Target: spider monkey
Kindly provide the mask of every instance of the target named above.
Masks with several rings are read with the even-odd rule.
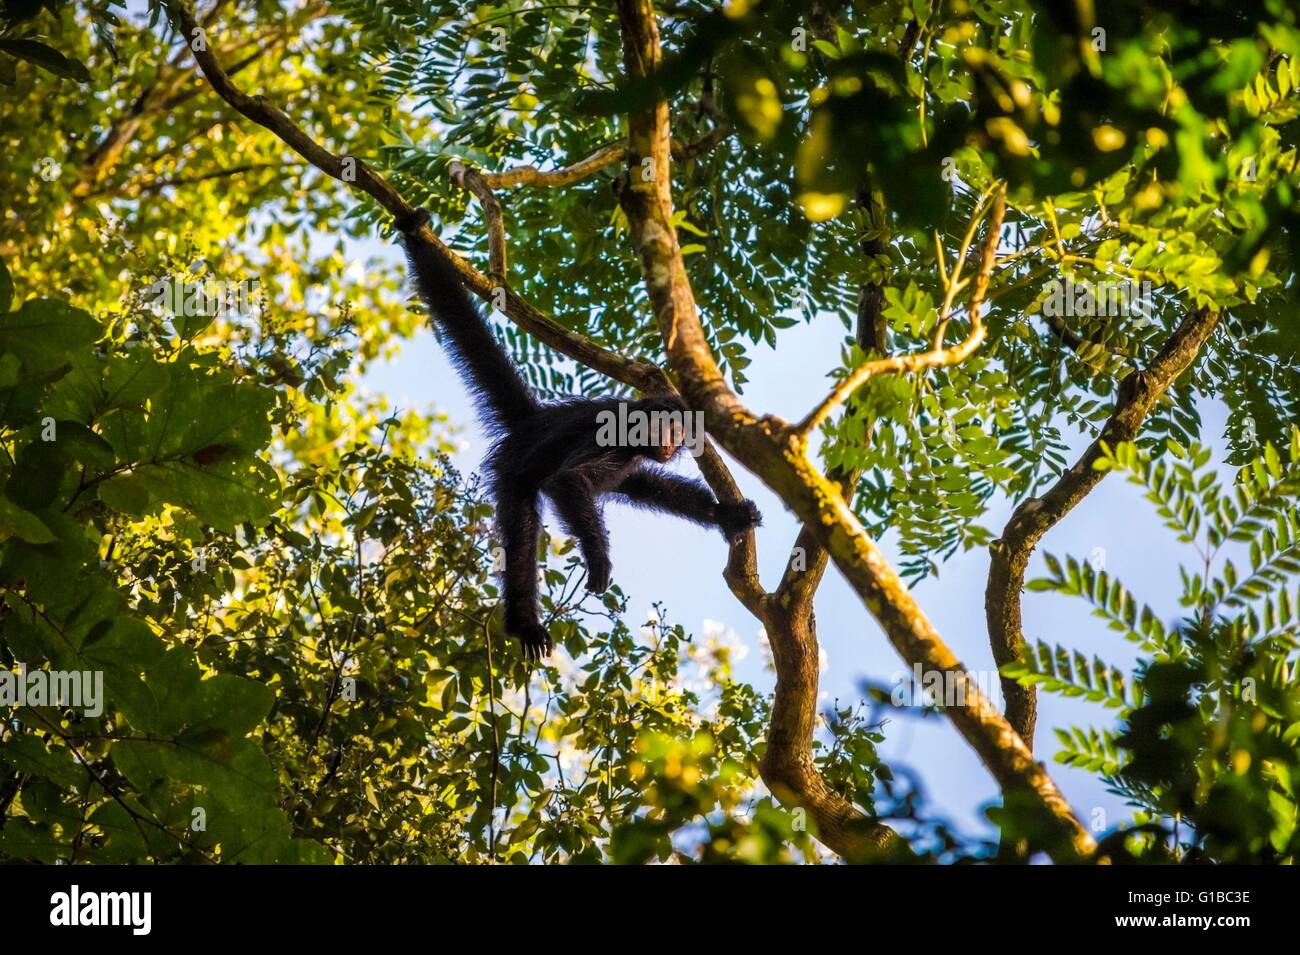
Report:
[[[667,511],[704,526],[717,527],[729,540],[762,523],[753,501],[719,502],[704,484],[658,469],[648,461],[669,462],[679,451],[685,438],[680,424],[650,432],[655,443],[613,447],[598,440],[599,422],[618,409],[623,400],[574,398],[544,404],[534,396],[490,331],[450,260],[433,244],[420,238],[419,229],[430,220],[426,209],[395,221],[403,239],[416,289],[443,330],[446,348],[472,393],[480,417],[495,442],[483,462],[496,508],[497,534],[504,547],[504,622],[507,633],[520,639],[526,659],[537,660],[552,650],[552,640],[538,612],[537,553],[541,530],[540,497],[548,498],[566,531],[577,540],[587,569],[587,590],[599,595],[609,587],[611,570],[607,532],[598,500],[608,494],[636,506]],[[682,421],[687,408],[678,397],[669,396],[627,401],[627,415],[669,413],[658,420]]]

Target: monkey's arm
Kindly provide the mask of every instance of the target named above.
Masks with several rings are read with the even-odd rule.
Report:
[[[572,470],[559,472],[547,482],[544,488],[566,530],[578,540],[588,572],[587,590],[597,594],[603,593],[608,588],[612,567],[608,551],[608,537],[603,518],[596,504],[590,486],[580,473]]]
[[[734,503],[717,501],[710,490],[702,483],[647,466],[626,477],[615,489],[614,493],[621,495],[634,505],[668,512],[705,526],[718,528],[729,538],[761,523],[761,516],[753,502],[747,500]]]

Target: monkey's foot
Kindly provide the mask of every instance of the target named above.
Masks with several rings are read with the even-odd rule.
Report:
[[[553,643],[547,628],[536,622],[528,622],[515,627],[509,628],[510,632],[520,639],[524,658],[531,662],[538,662],[553,650]]]
[[[399,231],[405,234],[410,234],[418,231],[421,227],[430,222],[430,215],[427,209],[419,208],[408,215],[395,218],[394,225]]]

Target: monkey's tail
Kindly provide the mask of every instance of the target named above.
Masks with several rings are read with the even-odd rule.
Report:
[[[463,280],[453,264],[436,246],[418,237],[418,229],[429,219],[426,210],[420,210],[415,215],[398,223],[418,292],[445,333],[445,341],[454,363],[477,400],[476,404],[490,426],[512,426],[538,409],[538,404],[509,357],[496,340],[464,286]]]

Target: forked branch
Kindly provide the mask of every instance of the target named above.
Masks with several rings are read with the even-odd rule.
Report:
[[[1218,324],[1219,313],[1197,308],[1189,313],[1147,367],[1122,380],[1116,405],[1098,436],[1079,459],[1040,497],[1026,499],[1016,508],[998,540],[990,545],[991,561],[985,596],[986,619],[992,652],[999,667],[1017,660],[1025,646],[1020,596],[1030,558],[1039,540],[1100,483],[1106,473],[1093,468],[1102,455],[1102,443],[1112,446],[1135,439],[1147,417],[1171,385],[1189,367]],[[1004,676],[1002,683],[1007,719],[1031,749],[1036,719],[1036,690]]]
[[[1089,859],[1096,845],[1046,772],[943,641],[845,501],[839,489],[807,461],[800,436],[773,419],[755,417],[730,390],[709,349],[673,227],[667,102],[660,98],[648,108],[629,115],[628,166],[635,169],[647,158],[653,177],[627,176],[620,194],[656,321],[664,338],[671,367],[692,405],[704,409],[708,428],[730,452],[778,494],[828,552],[906,663],[942,673],[963,691],[965,703],[944,711],[999,783],[1005,794],[1024,793],[1037,806],[1046,831],[1045,848],[1057,862]],[[617,0],[626,69],[633,80],[651,77],[662,65],[662,51],[651,0]]]
[[[451,164],[450,170],[453,183],[470,192],[477,198],[487,227],[489,247],[489,276],[504,285],[507,280],[507,252],[503,210],[485,176],[479,170],[456,161]]]
[[[887,374],[906,374],[929,368],[958,364],[974,353],[987,335],[981,312],[995,258],[1005,211],[1005,194],[1000,189],[996,195],[990,212],[980,266],[975,279],[968,308],[969,330],[965,340],[946,348],[939,333],[933,347],[925,351],[870,360],[861,364],[833,389],[829,395],[801,421],[793,427],[793,434],[803,437],[811,433],[841,404],[849,400],[858,389],[872,378]],[[944,326],[947,320],[946,315],[940,317],[940,327]],[[955,274],[952,279],[954,286],[958,278]]]

